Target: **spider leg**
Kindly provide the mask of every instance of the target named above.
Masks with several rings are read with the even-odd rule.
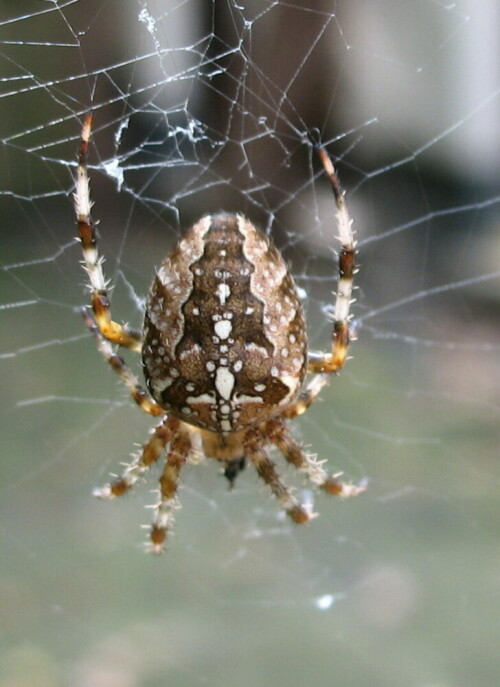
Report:
[[[129,391],[131,396],[138,406],[145,412],[151,415],[156,416],[165,415],[165,409],[151,399],[149,395],[141,385],[137,377],[130,369],[124,360],[119,354],[115,352],[109,341],[104,338],[98,327],[85,308],[82,311],[82,315],[87,326],[96,339],[98,349],[113,369],[120,377]]]
[[[113,482],[109,483],[102,487],[94,490],[94,495],[102,499],[111,499],[123,495],[132,488],[139,479],[143,477],[150,468],[159,458],[165,447],[174,437],[179,425],[179,421],[174,418],[164,418],[152,432],[151,437],[136,456],[133,462],[125,467],[121,475],[116,478]]]
[[[307,454],[290,433],[285,423],[279,419],[271,419],[266,425],[264,433],[279,450],[289,463],[306,474],[310,482],[332,495],[339,495],[345,497],[357,495],[366,489],[366,484],[362,483],[358,485],[346,484],[341,481],[335,476],[329,475],[322,467],[323,461],[317,461],[316,457]]]
[[[99,255],[97,247],[96,224],[91,217],[91,210],[90,189],[87,166],[88,149],[91,131],[92,115],[88,114],[84,120],[81,134],[74,200],[74,204],[83,256],[85,269],[89,278],[92,308],[97,326],[101,335],[113,343],[140,352],[141,348],[141,333],[125,325],[119,324],[111,320],[110,303],[107,292],[107,283],[102,268],[103,259]]]
[[[322,389],[328,382],[329,376],[326,374],[317,374],[311,380],[305,390],[301,393],[296,401],[285,409],[282,416],[291,419],[301,415],[313,404],[318,397]]]
[[[273,462],[269,457],[263,446],[262,437],[257,430],[251,429],[245,434],[244,443],[245,452],[255,466],[258,474],[270,488],[282,507],[295,523],[301,524],[307,522],[313,515],[302,505],[298,501],[293,495],[290,490],[283,482],[277,471]]]
[[[333,336],[331,352],[327,354],[313,354],[309,356],[308,367],[308,373],[326,373],[331,374],[340,370],[345,363],[350,342],[349,319],[350,306],[352,301],[353,277],[356,271],[356,252],[351,220],[346,205],[343,191],[331,159],[323,148],[319,148],[318,153],[326,174],[331,184],[337,209],[336,218],[341,246],[339,254],[339,270],[338,285],[334,311]]]
[[[160,480],[160,500],[154,508],[155,512],[150,532],[150,551],[154,553],[162,553],[165,549],[165,540],[172,528],[174,520],[174,511],[180,507],[179,499],[177,493],[180,473],[187,460],[191,447],[190,439],[188,434],[179,433],[174,436],[170,444],[164,468]]]

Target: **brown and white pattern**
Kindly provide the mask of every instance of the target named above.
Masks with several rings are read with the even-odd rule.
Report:
[[[150,549],[155,552],[163,551],[179,502],[177,492],[181,469],[193,453],[202,453],[221,462],[231,485],[249,459],[294,522],[304,523],[314,515],[285,486],[267,452],[267,446],[275,445],[290,464],[301,470],[312,483],[328,493],[349,496],[363,491],[364,485],[346,485],[335,476],[329,476],[315,456],[308,455],[291,435],[286,422],[309,409],[330,376],[344,366],[349,343],[349,317],[356,253],[350,219],[334,168],[324,149],[317,150],[334,193],[340,243],[338,292],[336,299],[331,352],[308,357],[306,325],[294,281],[282,257],[272,242],[243,215],[225,212],[205,216],[192,226],[161,264],[148,294],[142,333],[113,321],[91,211],[87,158],[92,116],[87,116],[83,125],[74,199],[85,268],[88,274],[93,318],[85,309],[84,320],[96,339],[99,351],[123,380],[134,400],[146,412],[162,419],[146,443],[118,478],[95,492],[102,498],[112,498],[127,492],[162,455],[166,455],[150,537]],[[145,391],[112,344],[142,352],[145,380],[151,396]],[[309,385],[302,391],[306,373],[314,373]]]
[[[284,405],[292,402],[300,391],[306,370],[307,358],[304,317],[293,281],[280,254],[265,236],[241,215],[221,213],[204,217],[189,230],[172,255],[165,259],[153,283],[147,303],[144,325],[143,358],[146,380],[153,397],[171,414],[191,424],[221,435],[240,431],[278,413]]]

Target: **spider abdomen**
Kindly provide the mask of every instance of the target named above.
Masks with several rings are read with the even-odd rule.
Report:
[[[280,412],[298,396],[305,375],[307,360],[307,339],[303,313],[294,282],[281,255],[267,237],[242,215],[230,213],[203,216],[190,230],[163,262],[151,287],[146,308],[143,336],[143,361],[146,380],[153,397],[171,414],[190,424],[221,434],[236,432],[267,419]]]

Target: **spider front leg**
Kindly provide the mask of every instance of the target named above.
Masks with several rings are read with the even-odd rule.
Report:
[[[284,410],[282,416],[288,419],[292,419],[301,415],[308,410],[311,405],[315,402],[324,386],[328,383],[329,375],[325,374],[316,374],[309,383],[304,391],[300,393],[298,399]]]
[[[338,265],[339,272],[337,292],[334,310],[333,337],[331,353],[325,354],[313,354],[309,356],[308,367],[308,373],[326,373],[331,374],[340,370],[346,362],[351,335],[349,330],[350,306],[352,301],[353,279],[356,269],[356,252],[351,220],[345,202],[345,194],[341,187],[331,159],[323,148],[319,148],[318,153],[324,169],[332,187],[337,209],[336,218],[341,246]]]
[[[153,416],[158,416],[165,415],[165,409],[150,398],[149,394],[144,390],[135,374],[129,368],[122,357],[116,353],[110,343],[102,336],[98,327],[84,307],[82,314],[86,325],[95,337],[98,349],[112,368],[121,378],[128,390],[132,398],[143,411]]]
[[[107,283],[103,273],[102,266],[103,260],[99,255],[97,247],[96,224],[91,217],[91,210],[90,189],[87,166],[88,149],[91,131],[92,115],[88,114],[84,120],[81,134],[74,200],[74,204],[83,256],[85,269],[88,273],[92,307],[96,323],[100,333],[105,338],[114,343],[139,352],[141,348],[141,333],[125,325],[119,324],[111,320],[110,303],[107,292]]]

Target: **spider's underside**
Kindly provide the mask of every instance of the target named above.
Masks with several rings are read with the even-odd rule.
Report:
[[[356,253],[349,216],[332,162],[323,149],[317,150],[334,193],[340,243],[338,291],[336,295],[331,352],[320,355],[308,355],[306,327],[295,284],[280,253],[266,236],[242,215],[223,212],[202,217],[185,235],[161,265],[152,284],[146,306],[142,333],[112,321],[106,283],[98,251],[95,225],[90,214],[91,206],[87,168],[87,157],[91,128],[91,114],[86,117],[83,125],[74,199],[85,268],[89,278],[92,312],[84,311],[84,318],[106,360],[121,377],[135,402],[147,413],[161,418],[146,444],[118,478],[95,492],[101,498],[112,498],[127,492],[166,451],[166,457],[160,481],[160,498],[156,505],[150,535],[151,551],[163,552],[167,535],[172,528],[174,511],[178,506],[179,473],[193,451],[221,461],[231,484],[249,459],[294,523],[304,523],[314,516],[283,483],[265,447],[275,445],[287,461],[306,474],[309,481],[328,493],[349,496],[363,491],[364,485],[348,485],[328,474],[314,456],[308,455],[291,435],[286,422],[304,412],[312,404],[329,377],[345,364],[349,342],[349,315]],[[149,395],[115,349],[115,345],[141,352]],[[304,391],[302,386],[307,373],[314,374]]]

